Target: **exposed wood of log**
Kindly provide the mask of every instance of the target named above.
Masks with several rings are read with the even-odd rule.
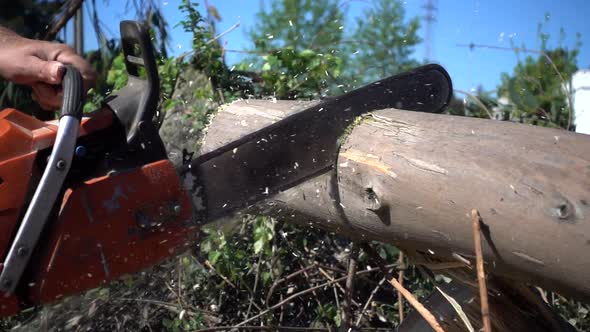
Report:
[[[375,112],[368,116],[352,131],[341,148],[336,169],[272,197],[258,207],[302,224],[330,229],[355,239],[381,241],[395,244],[416,260],[429,263],[463,260],[474,261],[470,210],[476,207],[482,215],[484,232],[483,247],[487,272],[562,292],[580,299],[590,299],[590,208],[590,136],[558,130],[488,120],[411,112],[389,109]],[[303,106],[297,102],[241,101],[224,107],[215,117],[205,137],[204,151],[209,151],[277,120]],[[223,178],[209,180],[224,183]]]

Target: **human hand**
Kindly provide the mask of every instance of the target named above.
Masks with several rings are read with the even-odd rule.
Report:
[[[14,34],[8,37],[2,38],[5,28],[0,33],[0,40],[4,40],[3,47],[0,51],[0,76],[19,84],[23,84],[31,86],[33,90],[33,99],[37,101],[44,110],[55,110],[61,107],[63,95],[60,86],[65,70],[64,64],[70,64],[79,70],[83,78],[86,91],[93,86],[96,79],[96,74],[90,64],[80,56],[71,48],[64,44],[27,39]]]

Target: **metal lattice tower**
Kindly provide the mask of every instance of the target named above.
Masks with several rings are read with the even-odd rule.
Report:
[[[432,60],[433,56],[433,46],[432,48],[433,40],[433,25],[436,20],[435,14],[437,9],[435,2],[437,0],[426,0],[426,4],[422,7],[425,9],[425,14],[422,19],[426,22],[425,25],[426,30],[425,35],[425,60]]]

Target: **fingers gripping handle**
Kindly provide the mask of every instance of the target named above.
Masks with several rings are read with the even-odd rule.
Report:
[[[84,94],[83,80],[78,70],[71,66],[66,66],[66,72],[63,79],[63,85],[64,95],[59,124],[54,145],[43,174],[24,216],[4,263],[0,276],[0,291],[9,294],[13,293],[21,280],[22,275],[38,242],[49,215],[54,207],[70,168],[77,140],[82,112],[82,106]]]

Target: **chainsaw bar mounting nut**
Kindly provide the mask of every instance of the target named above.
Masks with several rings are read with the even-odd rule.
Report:
[[[64,170],[66,168],[67,164],[63,159],[59,159],[61,160],[58,160],[56,164],[56,168],[59,170]]]

